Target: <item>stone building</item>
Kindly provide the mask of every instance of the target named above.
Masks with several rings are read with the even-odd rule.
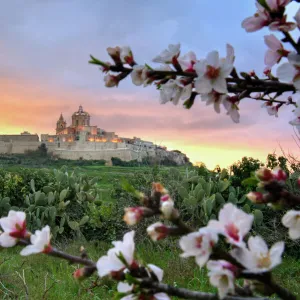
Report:
[[[56,134],[54,135],[42,134],[41,138],[42,142],[46,142],[50,143],[55,142],[72,142],[80,140],[80,136],[84,136],[85,141],[98,142],[123,142],[114,132],[108,132],[94,125],[90,125],[90,116],[88,112],[84,111],[82,106],[80,105],[78,110],[72,114],[72,122],[69,127],[62,114],[60,116],[56,124]]]
[[[157,159],[159,161],[168,158],[174,161],[179,165],[183,165],[189,161],[185,154],[179,152],[169,151],[164,147],[158,146],[149,141],[145,141],[137,137],[129,138],[120,137],[113,132],[107,131],[95,125],[91,125],[91,118],[89,113],[83,110],[83,107],[80,105],[77,111],[72,114],[71,123],[69,126],[61,113],[56,123],[55,134],[42,134],[40,143],[38,134],[32,135],[27,132],[17,135],[0,135],[0,153],[23,153],[29,150],[36,150],[43,142],[46,146],[49,153],[59,158],[74,160],[82,159],[89,160],[105,160],[110,163],[112,157],[117,157],[125,161],[136,160],[140,161],[145,157]]]

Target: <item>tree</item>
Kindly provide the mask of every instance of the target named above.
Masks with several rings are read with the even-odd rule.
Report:
[[[233,176],[231,176],[231,181],[233,186],[241,186],[243,180],[248,178],[251,177],[252,173],[259,169],[263,164],[257,159],[255,159],[251,157],[243,157],[242,160],[235,163],[231,166],[230,167],[230,171],[232,172]]]

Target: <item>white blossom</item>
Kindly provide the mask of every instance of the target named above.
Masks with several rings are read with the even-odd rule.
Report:
[[[190,72],[194,72],[194,66],[197,61],[196,54],[192,51],[190,51],[184,55],[183,56],[178,58],[178,61],[180,65],[183,70],[183,71]]]
[[[300,28],[300,7],[297,11],[296,16],[295,14],[294,18],[297,24],[298,28]]]
[[[277,39],[275,35],[271,34],[264,36],[264,39],[265,43],[269,48],[265,55],[265,62],[266,66],[271,67],[273,66],[277,63],[279,63],[282,57],[287,55],[288,53],[289,52],[285,50],[281,42]]]
[[[125,63],[129,64],[130,66],[134,61],[132,51],[130,47],[126,46],[125,46],[121,48],[120,53],[120,57],[122,62]]]
[[[198,93],[202,94],[206,94],[210,93],[213,89],[217,92],[222,93],[228,93],[227,88],[226,77],[229,76],[233,68],[233,64],[228,60],[220,59],[217,51],[212,51],[207,55],[206,59],[203,59],[196,63],[194,67],[198,76],[195,80],[195,88]]]
[[[289,234],[290,238],[294,240],[300,238],[300,211],[292,210],[290,210],[283,216],[282,221],[283,225],[289,229]]]
[[[189,99],[191,95],[192,91],[192,86],[193,85],[189,84],[185,86],[182,85],[179,80],[170,79],[167,83],[163,84],[161,89],[160,92],[160,104],[164,104],[171,101],[174,105],[177,105],[180,99],[185,100]]]
[[[118,86],[119,81],[118,77],[110,74],[107,74],[104,78],[105,86],[107,87],[111,87]]]
[[[300,55],[294,52],[292,52],[288,54],[288,62],[282,64],[278,67],[277,72],[277,76],[281,81],[290,83],[292,82],[297,90],[299,90],[300,88]]]
[[[279,107],[277,105],[275,106],[271,103],[273,102],[264,102],[261,107],[264,108],[266,108],[267,112],[270,116],[273,116],[278,117],[278,113]]]
[[[209,279],[211,284],[218,289],[218,293],[220,298],[221,299],[225,298],[228,294],[229,293],[234,293],[234,281],[235,277],[234,272],[234,266],[227,262],[228,261],[219,260],[217,261],[208,261],[207,266]]]
[[[231,118],[233,122],[238,123],[239,123],[240,118],[239,109],[235,101],[231,101],[230,98],[231,97],[226,97],[222,102],[225,109],[226,109],[227,113]]]
[[[219,233],[225,236],[228,242],[239,247],[244,247],[245,245],[243,240],[246,235],[250,230],[253,222],[253,216],[246,213],[231,203],[227,203],[222,208],[219,213],[218,220],[210,220],[207,227],[214,229]]]
[[[248,248],[235,248],[230,252],[233,257],[247,269],[243,272],[258,273],[269,271],[281,263],[282,259],[281,257],[284,250],[284,242],[279,242],[275,243],[269,250],[267,245],[265,241],[259,236],[252,237],[252,235],[248,241]]]
[[[253,16],[246,18],[242,23],[242,27],[248,32],[253,32],[258,30],[266,26],[271,22],[271,18],[270,15],[266,9],[257,2],[256,3],[257,10],[254,16]]]
[[[183,252],[180,257],[190,257],[194,256],[197,264],[201,267],[205,265],[209,258],[212,251],[213,247],[218,241],[218,235],[212,230],[208,228],[204,227],[199,230],[198,232],[194,232],[182,237],[179,242],[179,244]]]
[[[3,233],[1,233],[0,238],[0,246],[3,247],[11,247],[16,245],[18,239],[20,238],[24,238],[25,237],[27,233],[26,228],[26,216],[24,212],[10,210],[7,217],[2,217],[0,220],[0,224],[3,230]]]
[[[173,59],[178,57],[180,53],[180,43],[176,44],[170,44],[167,49],[161,52],[160,55],[156,56],[152,61],[154,62],[161,63],[166,63],[164,64],[172,63]]]
[[[211,90],[213,91],[207,94],[201,94],[201,100],[206,102],[206,105],[210,105],[213,104],[215,112],[218,113],[220,113],[220,109],[221,103],[225,100],[227,96],[223,94],[221,94],[213,90]]]
[[[132,83],[138,86],[139,86],[143,84],[145,80],[144,76],[142,76],[145,69],[148,69],[144,66],[140,65],[136,65],[132,67],[134,68],[133,69],[131,73]]]
[[[163,195],[160,200],[160,209],[163,215],[166,219],[169,219],[172,214],[174,207],[174,202],[168,194],[164,195]]]
[[[52,248],[50,244],[51,235],[50,232],[50,228],[47,224],[40,232],[40,230],[36,230],[35,234],[31,235],[30,239],[31,245],[26,246],[21,252],[20,254],[23,256],[27,256],[32,254],[41,253],[48,253]]]
[[[153,272],[157,278],[159,282],[161,282],[163,277],[163,270],[160,268],[152,264],[148,264],[147,266],[149,270]],[[133,291],[134,286],[126,283],[120,282],[117,287],[118,292],[123,293],[127,293]],[[123,300],[132,300],[145,299],[141,296],[143,296],[142,292],[141,294],[130,294],[120,299]],[[170,300],[169,296],[167,294],[163,293],[156,293],[150,296],[154,297],[150,299],[163,300]]]
[[[118,257],[121,253],[126,262],[130,267],[134,261],[134,253],[135,249],[134,236],[135,232],[132,231],[125,234],[122,241],[117,241],[113,242],[114,247],[108,251],[106,256],[103,256],[98,260],[97,265],[98,273],[100,277],[103,277],[110,274],[112,272],[117,272],[127,267]]]

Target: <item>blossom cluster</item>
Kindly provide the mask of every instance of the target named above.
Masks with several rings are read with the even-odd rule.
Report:
[[[258,186],[264,190],[262,191],[251,192],[247,194],[248,199],[257,204],[266,203],[270,204],[271,206],[280,204],[285,201],[284,196],[280,197],[279,199],[275,198],[276,203],[269,203],[270,200],[272,200],[272,189],[267,188],[269,185],[272,186],[272,183],[278,184],[281,189],[288,178],[287,174],[281,169],[279,167],[272,171],[267,168],[262,168],[256,171],[256,176],[259,181]],[[300,238],[300,211],[294,210],[290,210],[283,216],[282,220],[282,224],[289,229],[289,235],[291,239],[296,239]],[[276,189],[276,193],[278,194],[278,189]]]
[[[118,86],[119,82],[130,74],[133,84],[146,87],[154,83],[160,92],[160,104],[171,102],[176,105],[183,100],[186,108],[190,108],[193,104],[197,95],[208,105],[213,105],[215,113],[220,113],[222,107],[235,123],[240,122],[239,103],[244,98],[250,98],[264,101],[263,106],[269,115],[277,117],[280,109],[285,104],[292,104],[297,108],[294,110],[295,118],[288,122],[300,131],[300,98],[298,93],[292,97],[284,92],[296,92],[300,90],[300,44],[294,41],[289,33],[297,28],[300,29],[300,8],[291,21],[287,20],[286,7],[293,1],[289,0],[256,0],[256,6],[257,10],[254,15],[247,18],[242,22],[242,27],[248,32],[254,32],[267,26],[272,33],[264,36],[264,40],[267,47],[264,60],[266,67],[263,73],[268,79],[259,79],[255,71],[241,72],[239,77],[234,66],[235,58],[234,48],[228,43],[226,47],[226,57],[220,57],[218,51],[210,51],[205,58],[198,58],[193,50],[182,55],[180,43],[171,44],[151,61],[161,65],[157,67],[139,64],[134,60],[133,52],[129,46],[119,47],[110,47],[106,49],[115,64],[99,61],[93,57],[90,62],[101,66],[102,71],[106,73],[110,71],[104,78],[105,84],[108,88]],[[284,59],[288,60],[279,65],[276,71],[276,78],[272,73],[272,68]],[[284,39],[280,40],[274,33],[283,33]],[[283,43],[289,43],[294,49],[286,49]],[[273,83],[287,83],[290,85],[277,86]],[[115,76],[110,72],[120,72]],[[282,96],[281,100],[277,100],[278,96]]]
[[[23,249],[20,254],[24,256],[37,253],[47,253],[51,251],[52,247],[50,243],[51,236],[49,226],[45,226],[42,230],[36,230],[35,235],[28,232],[26,228],[26,216],[24,212],[15,211],[11,210],[7,217],[2,217],[0,220],[0,224],[3,230],[0,236],[0,247],[12,247],[16,245],[21,239],[30,239],[30,244]]]
[[[179,245],[183,252],[180,257],[195,257],[196,264],[200,267],[206,266],[209,271],[210,283],[219,289],[219,298],[223,298],[229,293],[234,293],[234,283],[236,278],[241,276],[241,271],[243,274],[250,273],[255,274],[269,271],[281,263],[281,258],[284,248],[284,242],[277,242],[269,250],[265,241],[259,236],[249,237],[246,245],[245,239],[248,235],[251,229],[253,221],[253,215],[246,213],[231,203],[227,203],[219,212],[218,220],[210,220],[206,227],[202,227],[196,232],[192,232],[181,237],[179,241]],[[153,183],[152,197],[159,195],[160,199],[158,206],[157,212],[164,219],[173,221],[177,216],[174,212],[174,201],[170,199],[168,192],[160,183]],[[174,227],[170,227],[161,222],[158,222],[151,225],[147,228],[147,232],[153,241],[157,241],[166,237],[174,232]],[[239,265],[223,259],[210,259],[217,247],[220,236],[223,236],[228,244],[232,245],[231,256]],[[287,179],[287,175],[281,170],[268,171],[264,170],[259,170],[257,175],[265,184],[272,180],[283,182]],[[141,220],[141,212],[144,207],[126,208],[124,220],[129,225],[134,225]],[[284,216],[284,225],[288,223],[296,227],[294,218],[292,220],[291,211]],[[162,209],[165,200],[168,204],[166,210]],[[153,203],[147,198],[146,203],[150,204],[154,210]]]

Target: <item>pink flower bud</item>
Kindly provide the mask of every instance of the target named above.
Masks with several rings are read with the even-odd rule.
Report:
[[[125,208],[125,214],[123,219],[126,223],[126,224],[131,226],[134,225],[135,225],[142,219],[143,215],[143,209],[139,207],[131,207],[129,208]]]
[[[267,76],[269,76],[271,73],[271,69],[268,67],[267,66],[264,70],[264,74]]]
[[[107,74],[104,78],[106,88],[107,87],[112,87],[117,86],[119,82],[119,78],[118,77],[113,75]]]
[[[79,268],[81,269],[77,269],[73,274],[73,277],[77,280],[81,280],[85,278],[85,269],[83,268]]]
[[[247,197],[251,202],[261,204],[259,203],[264,203],[264,195],[262,193],[258,192],[249,192],[247,195]]]
[[[272,170],[270,170],[266,168],[262,168],[258,170],[257,170],[255,174],[256,174],[256,176],[260,181],[267,182],[271,181],[273,179],[273,175],[271,171]]]
[[[167,194],[168,192],[163,186],[162,184],[158,183],[153,183],[152,186],[153,191],[156,192],[163,194]]]
[[[278,168],[272,171],[272,172],[274,180],[281,182],[285,182],[286,181],[288,177],[287,175],[282,169]]]
[[[253,77],[257,75],[256,74],[254,70],[253,70],[249,72],[249,75]]]
[[[134,60],[132,52],[130,48],[130,47],[125,46],[127,47],[123,47],[122,46],[120,55],[122,62],[126,63],[130,65],[133,65],[134,64]]]
[[[297,180],[297,183],[300,188],[300,176]]]
[[[121,54],[121,48],[117,46],[118,47],[111,47],[107,48],[107,50],[108,54],[109,54],[116,64],[121,63],[120,52]]]
[[[153,241],[157,241],[166,238],[168,234],[168,227],[163,224],[164,223],[158,222],[156,223],[151,225],[147,228],[147,232],[150,237]]]

